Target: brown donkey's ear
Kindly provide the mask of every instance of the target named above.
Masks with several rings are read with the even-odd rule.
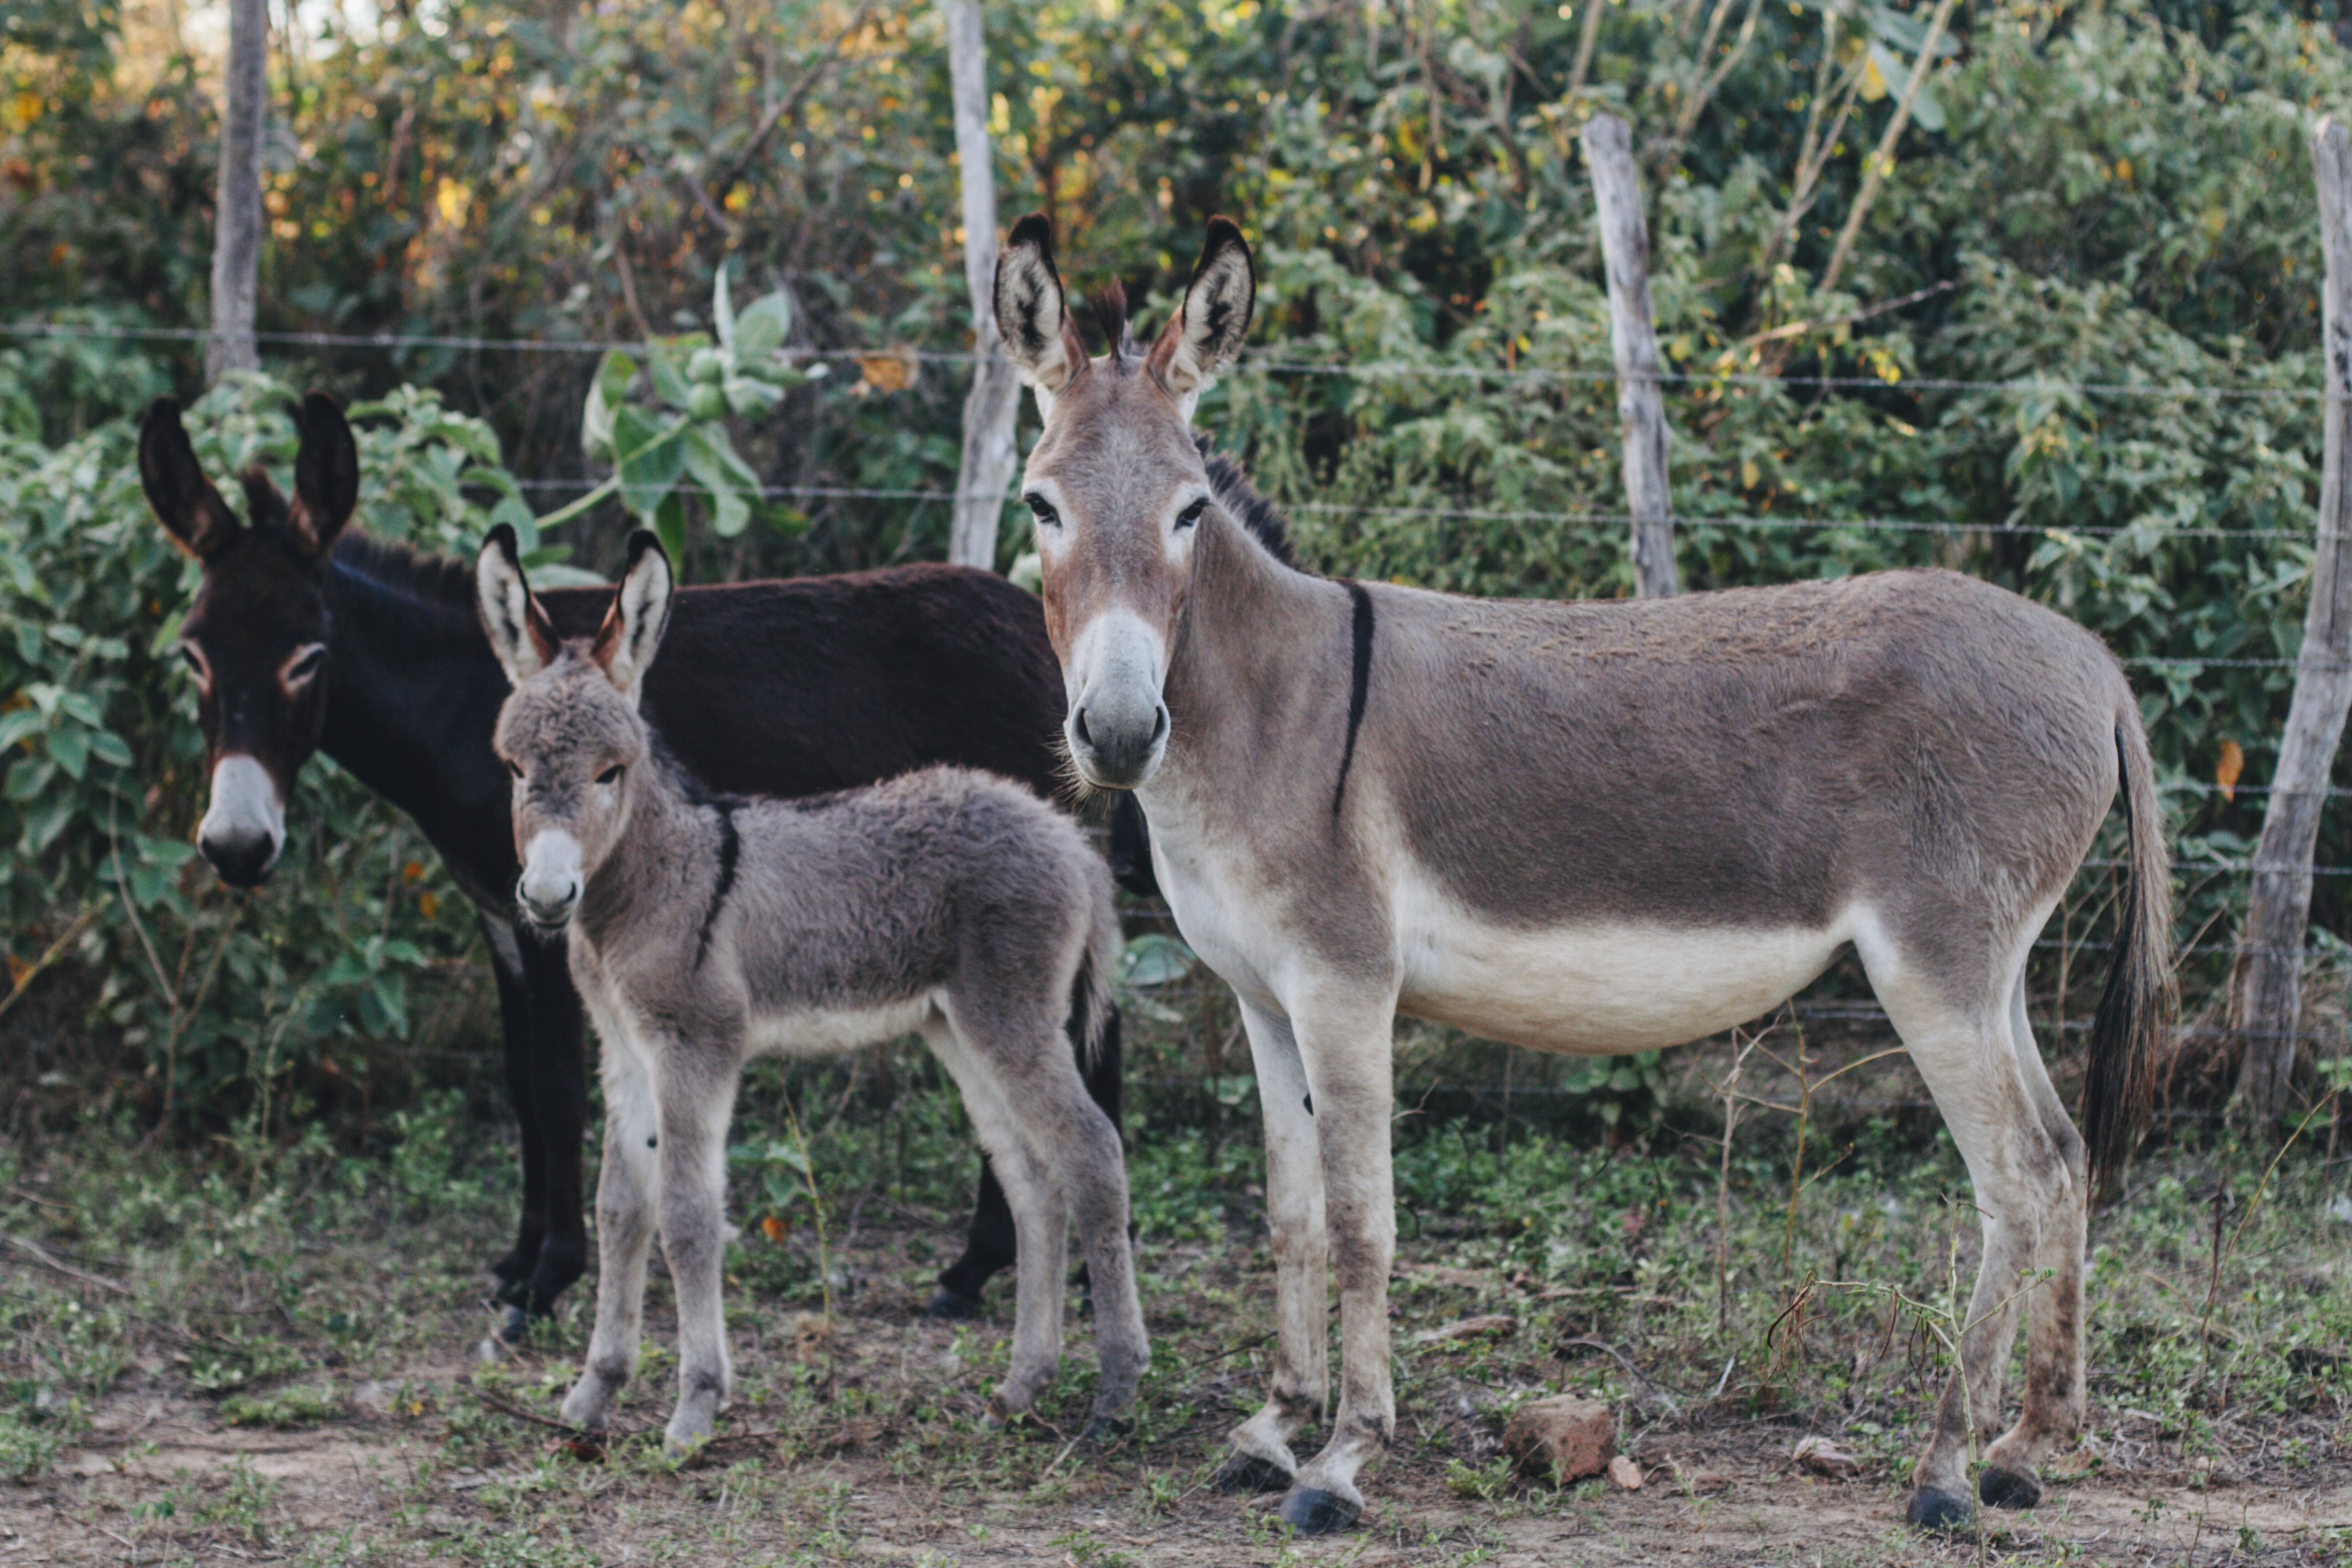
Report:
[[[199,560],[212,561],[232,543],[244,528],[204,472],[183,426],[180,405],[174,398],[156,398],[142,418],[139,448],[139,467],[143,491],[160,523],[177,543]]]
[[[1015,224],[998,257],[993,287],[993,306],[998,331],[1010,359],[1036,393],[1043,411],[1088,361],[1066,307],[1066,294],[1055,266],[1049,222],[1043,214],[1032,213]]]
[[[322,558],[355,509],[359,488],[359,458],[352,433],[334,398],[315,389],[305,395],[299,416],[300,439],[296,464],[296,500],[287,518],[288,536],[299,552],[312,559]]]
[[[477,566],[478,610],[494,652],[513,686],[520,686],[553,662],[560,646],[553,626],[528,584],[520,563],[517,537],[510,525],[500,523],[490,531],[478,554]]]
[[[652,531],[638,530],[629,540],[627,563],[611,605],[596,637],[591,654],[618,689],[633,701],[640,700],[644,675],[651,663],[667,626],[673,593],[673,579],[668,558]]]
[[[1181,403],[1188,418],[1197,396],[1234,364],[1241,353],[1254,312],[1255,272],[1250,252],[1237,225],[1222,216],[1212,218],[1181,310],[1157,339],[1147,361],[1148,367]]]

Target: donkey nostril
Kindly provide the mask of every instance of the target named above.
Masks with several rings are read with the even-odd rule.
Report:
[[[1154,726],[1150,739],[1153,743],[1157,743],[1168,731],[1169,716],[1164,705],[1156,710]]]
[[[1076,737],[1083,743],[1091,747],[1094,743],[1087,726],[1085,709],[1081,708],[1073,717],[1073,728]]]

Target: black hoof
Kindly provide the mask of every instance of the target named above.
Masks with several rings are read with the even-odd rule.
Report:
[[[1128,1436],[1134,1432],[1136,1424],[1132,1418],[1110,1416],[1095,1416],[1090,1419],[1082,1435],[1082,1441],[1090,1444],[1108,1444]]]
[[[499,1333],[500,1340],[509,1344],[520,1344],[527,1336],[530,1318],[520,1305],[509,1304],[504,1308]]]
[[[1979,1499],[1988,1506],[2010,1510],[2029,1510],[2036,1507],[2041,1500],[2042,1489],[2038,1480],[2030,1475],[1990,1466],[1980,1473],[1978,1489]]]
[[[978,1297],[964,1295],[943,1286],[938,1289],[924,1309],[924,1317],[936,1321],[960,1321],[976,1319],[982,1311],[982,1303]]]
[[[488,1267],[488,1272],[505,1287],[510,1288],[520,1284],[530,1276],[536,1265],[537,1252],[536,1247],[527,1256],[520,1247],[493,1261]]]
[[[1338,1532],[1351,1528],[1360,1517],[1360,1508],[1331,1492],[1312,1488],[1290,1491],[1280,1507],[1281,1517],[1300,1534],[1316,1535]]]
[[[1974,1517],[1974,1507],[1965,1497],[1930,1489],[1922,1489],[1914,1494],[1906,1510],[1906,1521],[1916,1528],[1931,1531],[1956,1531],[1969,1527]]]
[[[1273,1462],[1254,1455],[1236,1453],[1228,1458],[1216,1473],[1213,1483],[1219,1491],[1229,1494],[1286,1491],[1292,1483],[1292,1474]]]

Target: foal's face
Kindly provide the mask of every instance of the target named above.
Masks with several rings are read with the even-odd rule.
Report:
[[[477,561],[478,606],[494,651],[514,687],[498,719],[493,747],[512,777],[512,824],[520,867],[517,907],[527,919],[547,929],[567,922],[589,882],[626,833],[635,790],[631,775],[645,763],[651,742],[639,710],[642,680],[666,627],[671,592],[669,563],[651,533],[640,531],[631,539],[628,565],[596,637],[561,644],[521,572],[512,529],[493,528]]]
[[[616,688],[583,638],[561,650],[553,663],[516,688],[500,711],[493,747],[512,775],[512,822],[520,865],[516,900],[526,917],[544,928],[561,928],[575,908],[588,880],[608,858],[626,829],[630,805],[629,773],[645,760],[648,740],[635,701]]]
[[[312,392],[302,405],[296,498],[290,504],[257,465],[243,475],[248,518],[238,520],[204,473],[171,399],[157,400],[142,423],[139,461],[144,491],[165,531],[204,565],[201,584],[183,622],[177,653],[194,677],[207,750],[208,807],[198,830],[198,849],[226,881],[239,888],[258,885],[271,871],[285,842],[285,803],[301,766],[320,742],[326,709],[329,625],[323,582],[327,552],[354,508],[358,485],[357,450],[348,426],[331,397]]]
[[[1045,428],[1025,470],[1024,496],[1035,520],[1047,628],[1063,668],[1068,706],[1064,736],[1080,774],[1097,788],[1135,788],[1150,779],[1164,757],[1171,722],[1162,693],[1171,653],[1191,584],[1198,523],[1216,502],[1189,426],[1196,397],[1237,355],[1250,319],[1255,284],[1247,248],[1230,220],[1213,219],[1182,309],[1146,353],[1126,338],[1122,305],[1105,313],[1118,336],[1108,355],[1089,361],[1071,322],[1044,218],[1033,216],[1016,226],[998,263],[994,308],[1008,353],[1035,391]]]

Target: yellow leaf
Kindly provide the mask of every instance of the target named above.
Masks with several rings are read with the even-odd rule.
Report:
[[[2121,181],[2128,183],[2132,180],[2134,172],[2131,161],[2127,157],[2118,159],[2115,167],[2116,175]]]
[[[748,207],[750,201],[750,193],[747,186],[739,183],[727,193],[722,204],[726,211],[731,214],[740,214]]]
[[[1888,91],[1887,82],[1879,68],[1876,59],[1873,58],[1865,60],[1858,95],[1866,102],[1875,102],[1885,98]]]
[[[1759,467],[1754,460],[1748,459],[1742,462],[1740,469],[1740,478],[1742,488],[1752,489],[1759,483],[1761,475]]]
[[[411,859],[403,866],[401,875],[404,881],[412,884],[421,879],[425,870],[420,862]]]
[[[2235,741],[2224,741],[2221,747],[2215,774],[2215,781],[2225,802],[2234,801],[2234,789],[2243,771],[2244,760],[2242,750]]]
[[[912,369],[909,360],[898,354],[862,355],[858,360],[864,383],[877,392],[893,393],[905,390],[912,381]]]
[[[419,910],[425,919],[431,920],[436,919],[439,907],[439,900],[431,890],[421,894],[419,898]]]
[[[788,1226],[778,1215],[771,1214],[761,1219],[761,1228],[763,1235],[772,1242],[782,1243],[788,1232]]]

